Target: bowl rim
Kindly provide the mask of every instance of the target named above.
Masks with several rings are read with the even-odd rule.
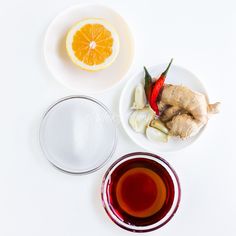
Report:
[[[40,122],[38,133],[38,139],[39,145],[43,154],[49,162],[50,163],[55,167],[61,171],[65,173],[74,175],[78,174],[80,175],[92,173],[102,168],[110,159],[113,155],[116,149],[118,136],[117,138],[117,129],[115,121],[111,112],[105,105],[96,99],[92,97],[83,95],[70,95],[72,96],[67,96],[59,99],[48,107],[42,116]],[[110,153],[109,154],[101,163],[93,168],[87,169],[89,170],[79,171],[73,171],[65,169],[61,166],[58,165],[51,160],[50,155],[44,147],[44,145],[42,139],[43,126],[47,117],[51,110],[59,104],[72,99],[83,99],[88,100],[103,108],[111,120],[113,126],[114,132],[114,139],[113,146]]]
[[[181,188],[179,178],[176,172],[166,160],[159,156],[155,154],[147,152],[133,152],[125,155],[124,155],[114,162],[111,165],[107,170],[103,177],[102,181],[101,190],[101,196],[103,207],[105,210],[110,219],[117,225],[126,230],[133,232],[139,233],[150,232],[160,228],[170,221],[172,219],[179,207],[181,199]],[[149,157],[158,159],[159,161],[164,163],[170,170],[171,171],[176,182],[176,187],[178,191],[177,199],[175,207],[174,206],[173,211],[170,216],[168,216],[166,220],[159,225],[156,226],[152,228],[137,230],[139,229],[134,229],[130,228],[128,224],[124,225],[120,224],[119,221],[114,218],[110,214],[108,209],[110,208],[108,202],[107,204],[104,198],[104,195],[106,195],[106,182],[107,178],[110,173],[111,170],[116,166],[116,167],[113,171],[118,167],[120,162],[124,163],[126,158],[127,159],[132,159],[139,158],[137,157],[141,155],[142,155],[142,158],[146,158],[148,159]],[[154,223],[154,224],[148,225],[146,226],[150,226],[156,224]],[[173,205],[174,204],[174,200],[172,204]],[[166,169],[162,164],[161,165]],[[171,176],[172,180],[174,179]],[[170,208],[169,212],[172,209]]]

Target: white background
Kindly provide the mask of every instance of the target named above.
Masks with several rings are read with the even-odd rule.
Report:
[[[0,45],[0,142],[0,236],[44,236],[131,235],[111,222],[103,210],[100,198],[100,187],[103,175],[110,164],[120,156],[129,152],[142,150],[129,139],[120,125],[118,125],[119,139],[117,149],[111,161],[98,172],[83,176],[74,176],[62,173],[48,163],[40,151],[37,138],[40,119],[42,114],[49,105],[58,99],[75,93],[58,84],[46,68],[42,53],[42,44],[46,28],[55,15],[67,7],[83,1],[63,0],[42,0],[38,1],[28,0],[0,0],[0,30],[1,34]],[[170,154],[162,154],[172,165],[178,173],[182,188],[182,200],[178,211],[174,218],[165,227],[146,235],[174,236],[224,235],[231,236],[236,235],[236,162],[235,147],[236,117],[235,106],[236,94],[235,57],[236,53],[235,12],[236,7],[233,0],[220,1],[216,0],[173,0],[107,1],[98,1],[112,7],[125,17],[133,32],[136,43],[136,53],[135,62],[130,75],[139,70],[144,65],[151,65],[166,62],[173,56],[175,63],[187,68],[197,75],[206,86],[211,102],[222,101],[222,113],[212,118],[202,136],[196,143],[182,151]],[[125,79],[121,84],[105,93],[92,95],[105,103],[116,115],[118,112],[118,103],[121,90],[125,83]]]

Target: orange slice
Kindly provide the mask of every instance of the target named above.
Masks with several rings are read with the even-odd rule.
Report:
[[[107,67],[112,64],[116,58],[118,54],[119,50],[119,38],[117,33],[113,27],[106,21],[102,19],[86,19],[75,24],[69,31],[66,38],[66,48],[69,56],[74,63],[79,66],[83,69],[91,71],[95,71],[103,69]]]

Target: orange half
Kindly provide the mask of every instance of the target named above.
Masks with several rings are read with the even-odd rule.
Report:
[[[69,56],[74,63],[79,66],[83,69],[91,71],[95,71],[103,69],[107,67],[112,64],[116,58],[118,54],[119,50],[119,38],[117,33],[113,27],[106,21],[102,19],[86,19],[75,24],[69,31],[66,38],[66,48]]]

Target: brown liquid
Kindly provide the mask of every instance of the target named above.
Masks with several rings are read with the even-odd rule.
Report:
[[[174,195],[174,187],[172,179],[164,167],[152,160],[141,158],[134,158],[136,159],[128,160],[115,169],[111,176],[110,183],[107,188],[107,192],[109,197],[108,201],[114,213],[121,219],[127,223],[135,225],[147,225],[155,223],[164,217],[172,206]]]

